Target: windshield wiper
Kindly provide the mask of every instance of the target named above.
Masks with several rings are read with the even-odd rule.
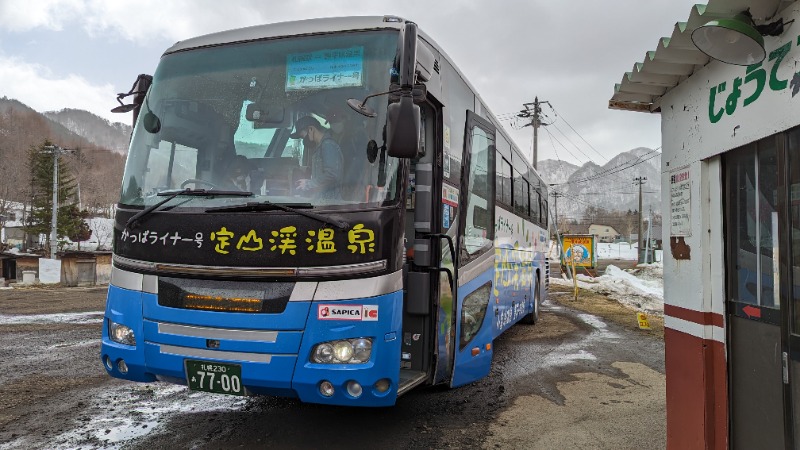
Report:
[[[242,205],[215,207],[206,209],[205,212],[209,213],[218,212],[245,212],[266,211],[278,209],[284,211],[304,216],[321,222],[325,225],[332,225],[341,230],[345,230],[350,227],[349,223],[309,211],[305,211],[296,208],[314,208],[310,203],[304,203],[290,204],[293,206],[288,206],[287,204],[275,203],[268,201],[262,201],[258,202],[249,202]]]
[[[255,195],[252,192],[246,191],[209,190],[202,189],[187,189],[180,190],[171,190],[159,192],[156,196],[168,196],[163,200],[148,207],[130,217],[124,228],[133,229],[140,224],[143,218],[156,210],[163,205],[180,195],[193,196],[243,196],[247,197]]]

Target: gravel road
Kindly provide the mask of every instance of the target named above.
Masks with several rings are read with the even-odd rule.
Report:
[[[295,400],[266,397],[243,398],[190,392],[184,387],[159,383],[135,384],[107,377],[97,356],[106,288],[31,288],[0,291],[0,450],[38,448],[398,448],[542,448],[624,449],[665,447],[665,399],[662,327],[649,332],[638,330],[634,313],[601,296],[583,295],[578,305],[567,300],[568,295],[555,292],[544,306],[540,323],[534,326],[517,325],[495,342],[495,358],[490,376],[471,385],[452,390],[439,387],[423,388],[401,397],[395,407],[379,409],[351,409],[302,404]]]

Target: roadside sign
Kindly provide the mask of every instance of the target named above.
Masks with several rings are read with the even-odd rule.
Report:
[[[568,264],[572,265],[573,260],[576,267],[596,268],[596,241],[594,235],[562,235],[562,252],[561,259],[562,265]]]
[[[639,312],[641,313],[637,313],[637,318],[640,330],[641,329],[647,330],[651,329],[648,318],[647,318],[646,314]]]

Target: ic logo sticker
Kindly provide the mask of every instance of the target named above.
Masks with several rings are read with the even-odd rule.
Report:
[[[363,305],[363,316],[362,321],[379,321],[378,306],[376,305]]]

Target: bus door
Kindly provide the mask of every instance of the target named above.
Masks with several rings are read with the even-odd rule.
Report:
[[[462,172],[459,199],[458,224],[456,244],[456,269],[454,274],[456,289],[455,319],[456,324],[453,369],[450,385],[454,387],[466,384],[486,376],[490,371],[492,356],[492,315],[488,306],[492,298],[495,256],[494,247],[495,185],[495,126],[468,110],[467,115],[462,158]]]
[[[434,358],[437,339],[435,330],[438,292],[436,282],[439,278],[439,272],[431,269],[440,266],[434,254],[438,244],[435,233],[439,231],[434,220],[438,203],[433,201],[435,194],[434,171],[438,144],[435,138],[437,134],[437,124],[440,120],[440,109],[435,107],[433,103],[422,103],[420,107],[421,117],[420,156],[410,161],[405,203],[405,248],[407,259],[405,266],[405,291],[401,351],[401,369],[398,393],[402,394],[413,387],[424,382],[435,382],[431,376],[437,366]]]

